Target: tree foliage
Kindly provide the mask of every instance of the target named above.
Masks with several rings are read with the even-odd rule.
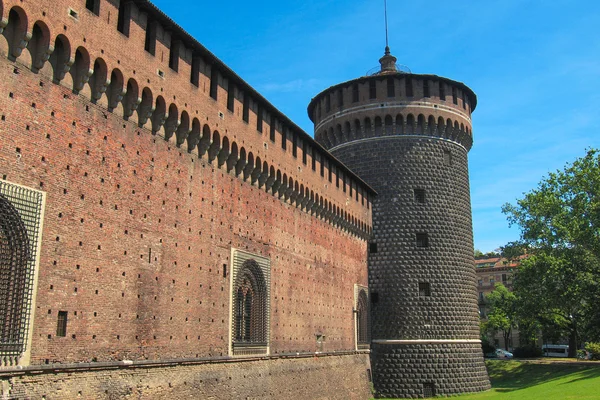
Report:
[[[585,156],[566,166],[563,170],[551,173],[539,183],[537,188],[528,193],[514,205],[505,203],[503,210],[511,225],[517,224],[521,229],[521,240],[505,246],[502,251],[514,256],[523,250],[532,255],[522,262],[514,278],[514,287],[518,300],[518,312],[521,317],[540,324],[546,336],[568,335],[571,346],[570,351],[574,356],[580,333],[584,331],[586,336],[597,338],[600,334],[600,313],[597,308],[600,303],[600,183],[600,151],[590,148]]]
[[[486,296],[486,301],[488,302],[489,310],[487,316],[487,321],[485,324],[485,329],[490,332],[502,332],[504,338],[505,348],[507,350],[513,327],[516,325],[516,298],[515,294],[511,292],[502,284],[497,284],[494,290]]]

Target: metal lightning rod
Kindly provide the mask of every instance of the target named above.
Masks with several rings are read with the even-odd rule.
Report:
[[[384,0],[384,5],[385,25],[385,29],[386,43],[385,54],[389,54],[389,50],[388,31],[388,27],[387,8],[387,0]]]

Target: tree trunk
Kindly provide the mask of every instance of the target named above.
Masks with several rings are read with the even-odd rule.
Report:
[[[569,346],[568,357],[573,358],[575,358],[577,353],[577,332],[574,322],[571,328],[569,339]]]

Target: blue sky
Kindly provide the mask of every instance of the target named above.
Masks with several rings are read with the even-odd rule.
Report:
[[[513,202],[535,186],[548,173],[583,155],[587,147],[600,147],[600,1],[555,0],[549,1],[506,0],[493,2],[473,1],[412,1],[388,0],[390,46],[399,63],[408,65],[414,73],[431,73],[466,83],[478,96],[478,106],[473,115],[474,145],[470,153],[470,165],[475,247],[486,252],[518,238],[519,230],[509,227],[500,209],[505,202]],[[377,65],[385,45],[383,18],[383,0],[287,1],[230,1],[226,2],[155,0],[155,4],[172,18],[307,132],[312,134],[312,125],[306,114],[306,108],[311,98],[324,89],[337,83],[359,77]]]

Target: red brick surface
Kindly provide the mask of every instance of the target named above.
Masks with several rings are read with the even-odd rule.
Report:
[[[152,359],[227,355],[229,335],[229,277],[223,277],[223,265],[230,271],[230,249],[234,247],[271,258],[271,353],[316,351],[315,333],[326,336],[324,351],[354,349],[353,284],[367,285],[365,233],[371,229],[370,203],[350,191],[339,188],[311,168],[311,157],[303,164],[301,146],[293,157],[290,142],[283,152],[279,132],[274,143],[270,141],[268,121],[258,133],[253,111],[248,124],[242,121],[240,100],[236,100],[234,114],[227,111],[225,90],[220,86],[217,102],[208,96],[209,78],[201,73],[199,89],[189,83],[190,65],[182,58],[178,74],[169,69],[163,40],[157,42],[156,57],[144,51],[144,31],[145,15],[135,12],[129,39],[116,30],[117,8],[108,1],[102,1],[99,18],[85,9],[85,1],[55,1],[0,1],[0,12],[7,21],[12,5],[20,7],[27,19],[28,33],[39,19],[49,28],[51,45],[58,34],[64,34],[71,44],[71,58],[81,45],[90,56],[90,69],[98,57],[107,64],[108,78],[115,67],[142,88],[146,87],[180,110],[229,139],[320,196],[347,221],[358,228],[353,232],[292,204],[239,177],[194,151],[187,153],[187,142],[177,148],[174,137],[165,142],[163,129],[153,136],[150,122],[138,128],[137,113],[125,122],[122,105],[109,113],[106,95],[92,105],[89,84],[78,94],[73,93],[70,73],[59,85],[51,82],[52,69],[48,62],[37,75],[29,70],[31,55],[26,48],[16,62],[7,60],[6,36],[0,38],[0,178],[47,192],[35,319],[33,326],[32,364],[134,359]],[[58,311],[68,311],[67,337],[55,337]],[[68,15],[69,6],[78,12],[78,20]],[[165,73],[164,79],[156,75],[159,69]],[[358,179],[353,181],[354,188],[362,185]]]

